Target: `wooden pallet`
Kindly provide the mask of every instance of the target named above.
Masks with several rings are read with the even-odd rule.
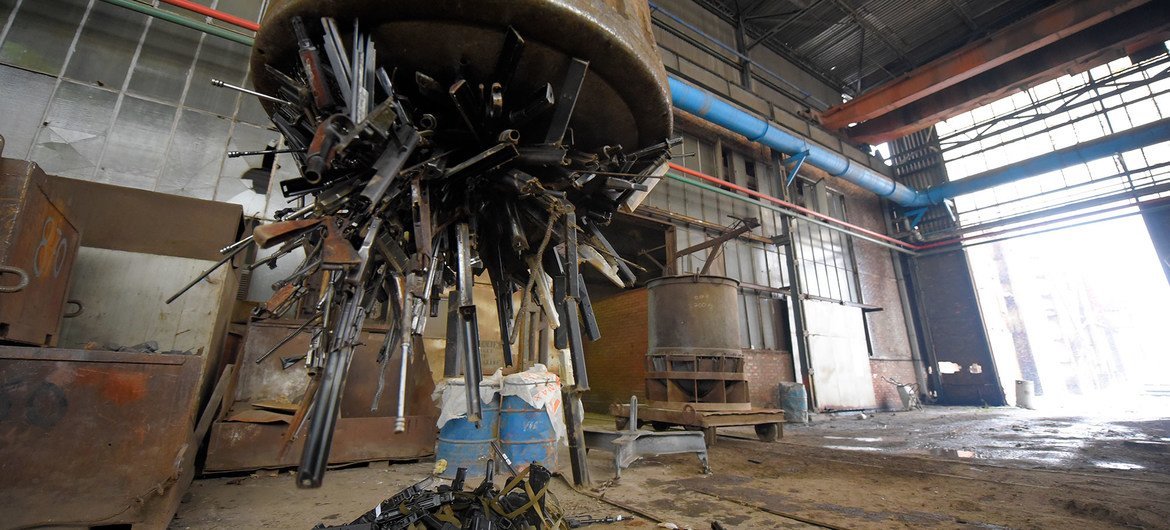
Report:
[[[688,407],[676,406],[681,404],[672,403],[665,407],[663,403],[656,402],[649,405],[639,406],[637,412],[638,426],[649,424],[656,430],[664,430],[677,426],[690,430],[703,430],[708,447],[715,444],[716,430],[721,427],[742,426],[754,426],[757,435],[761,441],[772,442],[782,437],[782,427],[785,420],[783,411],[778,409],[714,410],[695,410]],[[630,408],[629,404],[612,404],[609,412],[614,416],[617,430],[625,430],[629,422]]]

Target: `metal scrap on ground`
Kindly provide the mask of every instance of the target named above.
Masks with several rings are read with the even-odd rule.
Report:
[[[548,469],[534,463],[518,474],[509,477],[502,489],[497,489],[494,483],[494,461],[488,460],[484,481],[473,490],[464,491],[466,468],[459,468],[450,485],[443,484],[431,490],[432,476],[403,490],[346,525],[336,526],[317,525],[313,530],[386,530],[425,529],[452,530],[461,528],[484,529],[497,528],[555,530],[571,528],[579,521],[600,522],[613,522],[605,519],[597,520],[565,517],[548,488],[552,475]]]

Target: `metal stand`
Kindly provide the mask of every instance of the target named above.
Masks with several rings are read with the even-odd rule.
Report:
[[[652,455],[696,453],[702,466],[704,475],[710,473],[706,444],[703,433],[694,431],[652,432],[638,430],[637,425],[638,408],[636,396],[631,396],[631,401],[628,407],[630,420],[625,430],[611,431],[596,429],[585,430],[585,443],[588,448],[612,452],[614,456],[615,474],[619,479],[621,471],[643,456]]]

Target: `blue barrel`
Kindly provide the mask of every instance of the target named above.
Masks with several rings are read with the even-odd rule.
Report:
[[[500,422],[500,442],[502,450],[519,472],[534,462],[554,471],[557,469],[558,454],[557,445],[557,437],[548,413],[543,409],[538,409],[530,405],[519,396],[504,396]]]
[[[496,440],[500,422],[500,399],[498,394],[490,401],[482,402],[482,417],[478,426],[468,421],[466,417],[452,419],[446,422],[440,430],[436,447],[436,459],[446,459],[447,467],[439,476],[453,479],[458,468],[466,468],[468,477],[485,475],[487,460],[492,458],[491,443]],[[462,391],[463,386],[452,386],[447,391]]]
[[[806,390],[802,383],[790,382],[781,382],[779,385],[779,399],[781,407],[785,414],[785,422],[808,423],[807,395]]]

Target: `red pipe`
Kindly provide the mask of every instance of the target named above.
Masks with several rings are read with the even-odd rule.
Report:
[[[160,0],[161,2],[185,9],[200,14],[252,31],[258,31],[260,26],[256,23],[198,4],[189,0]]]
[[[911,244],[867,229],[844,221],[753,190],[705,174],[676,164],[670,163],[670,168],[681,173],[698,178],[716,185],[744,193],[759,199],[776,204],[825,221],[830,222],[863,234],[912,250],[918,250],[918,245]]]

